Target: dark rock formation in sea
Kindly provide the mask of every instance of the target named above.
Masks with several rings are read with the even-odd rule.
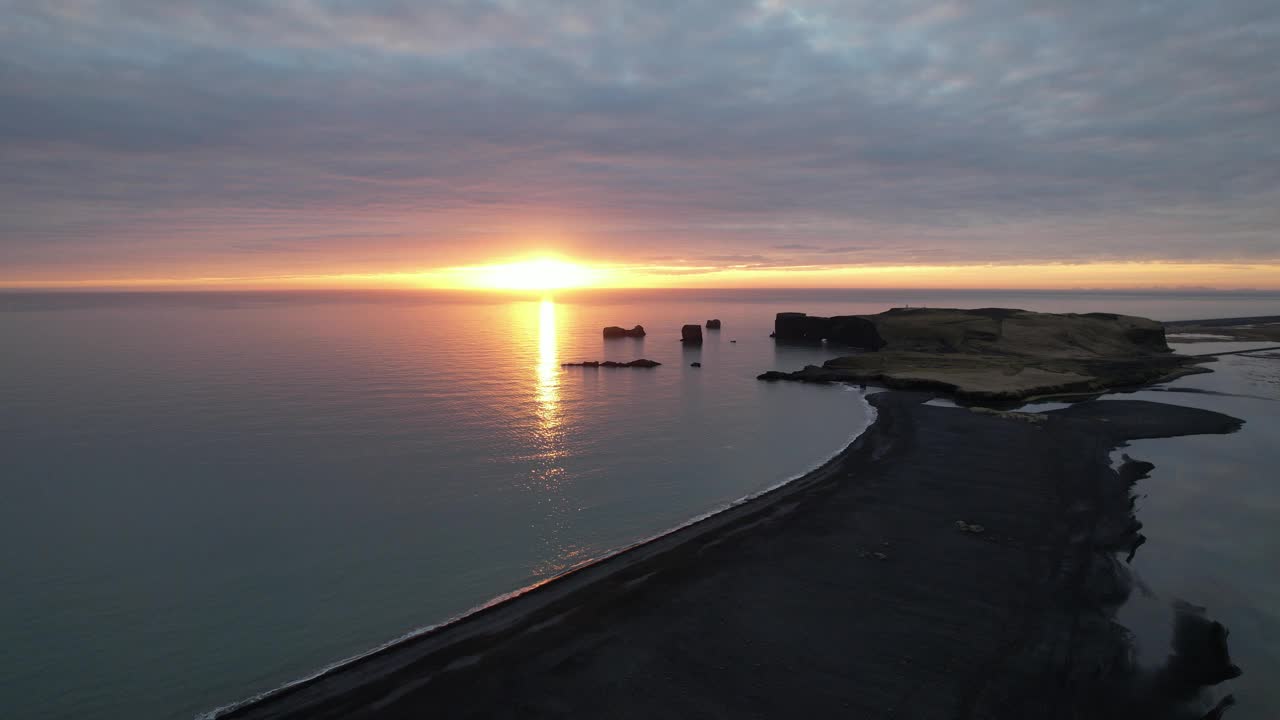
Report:
[[[609,368],[652,368],[662,364],[658,362],[642,358],[628,362],[622,363],[614,361],[587,361],[576,363],[563,363],[561,367],[573,367],[596,368],[600,367]]]
[[[774,336],[777,340],[785,342],[810,343],[827,342],[870,350],[878,350],[887,343],[877,331],[875,323],[863,316],[843,316],[827,317],[809,316],[804,313],[792,312],[783,312],[776,315]]]
[[[615,326],[611,326],[603,328],[603,337],[607,339],[618,338],[631,337],[635,338],[644,337],[647,333],[642,325],[637,325],[630,329]]]
[[[793,372],[789,372],[773,370],[767,371],[758,375],[756,379],[766,381],[772,381],[789,380],[805,382],[829,382],[834,380],[823,379],[821,380],[802,374],[811,370],[815,373],[821,370],[818,366],[808,365],[804,370]]]
[[[706,329],[712,329],[717,330],[721,329],[721,320],[717,319],[711,319],[706,321]]]
[[[681,336],[681,341],[686,344],[702,344],[703,339],[701,326],[694,324],[687,324],[682,327]]]

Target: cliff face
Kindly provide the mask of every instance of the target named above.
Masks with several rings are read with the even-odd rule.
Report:
[[[828,317],[809,316],[804,313],[789,312],[776,314],[774,338],[785,342],[816,343],[826,340],[830,342],[862,349],[877,350],[885,344],[872,321],[863,316],[844,316]]]

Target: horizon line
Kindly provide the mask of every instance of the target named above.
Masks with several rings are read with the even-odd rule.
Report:
[[[455,294],[537,296],[564,294],[646,291],[675,292],[755,292],[786,291],[826,292],[835,291],[887,293],[899,292],[1016,293],[1180,293],[1280,295],[1280,288],[1229,288],[1206,286],[1062,287],[934,287],[782,286],[661,286],[595,287],[577,287],[552,289],[502,289],[451,287],[276,287],[268,288],[203,286],[190,288],[116,285],[92,286],[78,285],[17,286],[0,285],[0,294],[132,294],[139,295],[184,294],[235,294],[240,293],[285,294],[356,293],[380,294],[451,293]]]

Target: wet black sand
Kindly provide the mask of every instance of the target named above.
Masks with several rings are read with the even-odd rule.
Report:
[[[1130,483],[1147,469],[1139,462],[1112,469],[1109,452],[1128,439],[1233,431],[1239,421],[1213,412],[1137,401],[1095,401],[1054,412],[1044,421],[921,404],[929,395],[890,392],[872,396],[880,418],[857,442],[826,466],[778,491],[573,574],[437,632],[417,638],[224,716],[237,718],[612,717],[1107,718],[1196,717],[1194,690],[1230,675],[1219,627],[1191,613],[1187,659],[1153,680],[1134,672],[1124,632],[1111,621],[1111,611],[1129,592],[1122,554],[1140,545],[1140,529],[1131,514]]]

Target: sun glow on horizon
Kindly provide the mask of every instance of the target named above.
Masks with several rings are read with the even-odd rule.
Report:
[[[604,272],[599,269],[572,262],[554,258],[539,258],[514,262],[461,268],[456,269],[467,286],[479,289],[504,290],[554,290],[598,286],[603,279]]]
[[[243,275],[193,272],[190,276],[148,276],[57,279],[0,278],[0,292],[18,290],[84,290],[119,291],[176,290],[400,289],[545,293],[572,289],[691,288],[819,288],[920,290],[1051,290],[1074,291],[1105,290],[1161,291],[1203,290],[1280,292],[1280,262],[1189,262],[1125,261],[1078,263],[979,263],[948,265],[876,265],[722,266],[711,263],[675,262],[660,264],[605,262],[586,263],[552,255],[500,259],[488,264],[431,267],[363,273],[343,272],[340,268],[315,274],[263,273]]]

